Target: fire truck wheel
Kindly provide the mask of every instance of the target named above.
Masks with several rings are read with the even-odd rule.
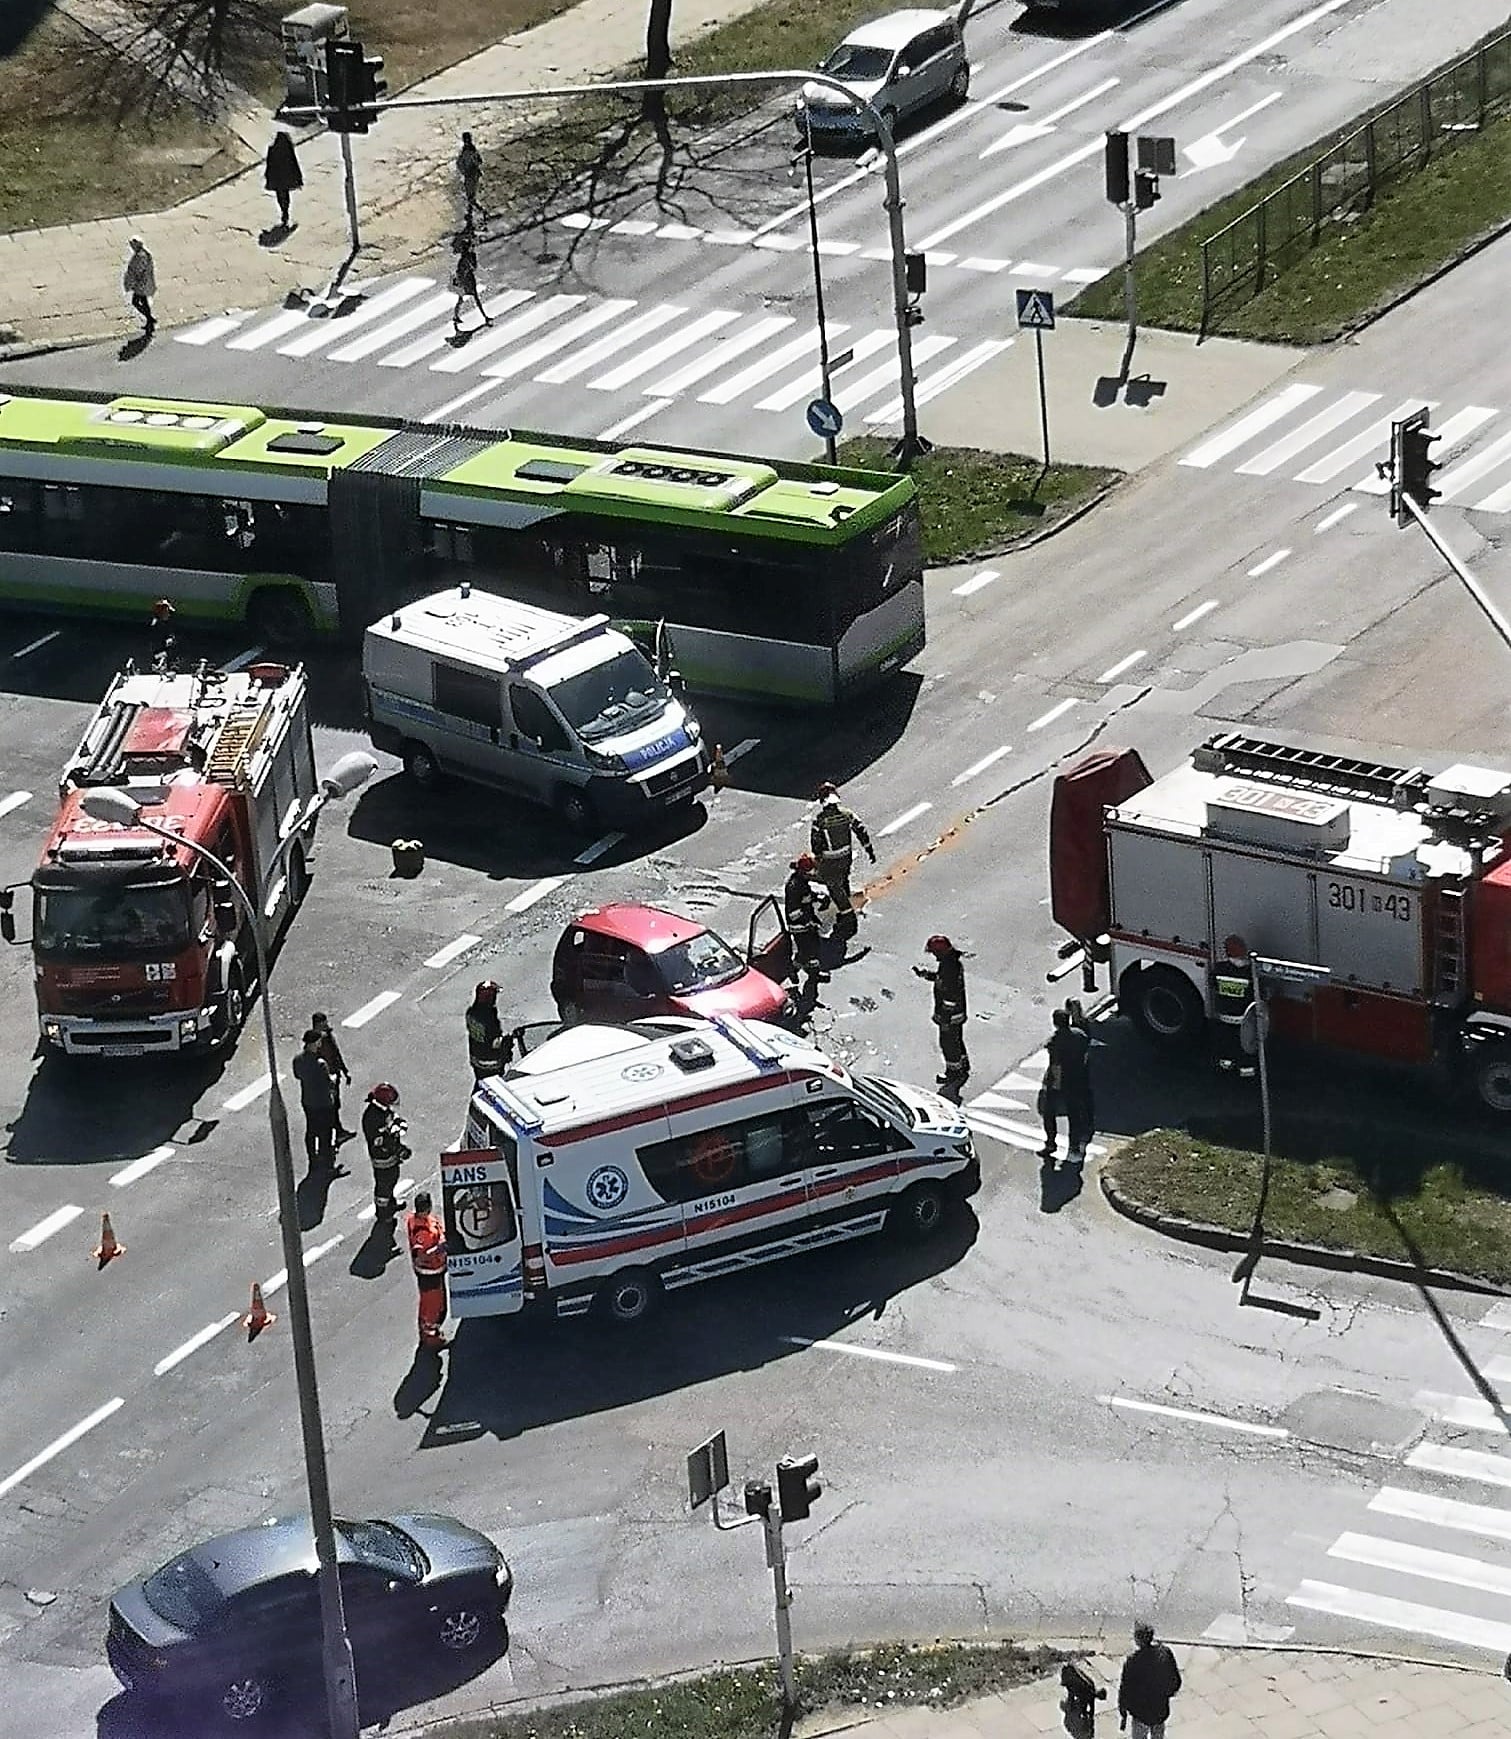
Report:
[[[441,788],[443,777],[439,764],[430,749],[423,744],[413,741],[406,744],[403,751],[403,766],[408,777],[422,791],[431,792]]]
[[[596,1302],[605,1320],[616,1325],[625,1326],[642,1322],[653,1312],[659,1296],[660,1286],[654,1275],[645,1269],[627,1268],[613,1275],[599,1286]]]
[[[211,1042],[218,1047],[233,1042],[245,1019],[246,1001],[243,972],[239,962],[229,968],[225,989],[216,1009],[211,1030]]]
[[[1155,1043],[1170,1049],[1183,1048],[1195,1042],[1205,1023],[1205,1013],[1198,992],[1183,974],[1168,966],[1155,966],[1137,971],[1130,982],[1125,979],[1120,998],[1123,1007],[1144,1036]]]
[[[1480,1103],[1488,1110],[1503,1115],[1511,1112],[1511,1044],[1493,1044],[1481,1047],[1472,1063],[1473,1083]]]

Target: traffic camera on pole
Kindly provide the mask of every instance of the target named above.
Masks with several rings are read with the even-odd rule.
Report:
[[[810,1514],[812,1506],[822,1495],[822,1485],[817,1476],[819,1462],[815,1453],[801,1458],[785,1457],[777,1466],[778,1493],[782,1524],[807,1518]]]

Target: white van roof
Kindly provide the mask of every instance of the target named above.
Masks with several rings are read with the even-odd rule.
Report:
[[[780,1028],[723,1016],[707,1021],[670,1017],[639,1021],[622,1026],[577,1026],[549,1039],[503,1076],[481,1082],[477,1092],[510,1122],[545,1141],[621,1118],[634,1122],[636,1114],[685,1097],[736,1099],[765,1083],[778,1084],[794,1074],[818,1073],[843,1082],[846,1072],[820,1051]]]
[[[368,627],[367,635],[458,659],[486,669],[502,671],[527,665],[610,632],[606,615],[581,618],[524,604],[463,585],[402,606]]]

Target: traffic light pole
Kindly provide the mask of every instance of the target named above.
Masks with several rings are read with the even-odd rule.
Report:
[[[773,1575],[778,1661],[784,1708],[789,1713],[797,1709],[798,1699],[790,1615],[791,1597],[787,1579],[782,1517],[775,1505],[770,1505],[762,1518],[765,1538],[767,1563]]]
[[[1414,519],[1462,583],[1507,647],[1511,649],[1511,623],[1486,593],[1467,566],[1452,550],[1438,531],[1430,524],[1427,514],[1413,496],[1403,493],[1402,506]]]
[[[1125,226],[1125,306],[1128,334],[1129,355],[1136,343],[1137,331],[1136,259],[1137,243],[1137,203],[1131,196],[1124,204]]]
[[[359,228],[358,208],[351,137],[349,133],[343,132],[339,135],[341,143],[345,205],[348,218],[351,249],[353,259],[361,247]]]

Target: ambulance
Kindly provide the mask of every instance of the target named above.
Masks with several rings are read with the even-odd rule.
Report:
[[[451,1309],[456,1318],[551,1309],[562,1318],[594,1313],[625,1325],[647,1317],[667,1291],[885,1229],[919,1241],[942,1229],[952,1204],[980,1188],[979,1163],[963,1113],[937,1094],[896,1081],[852,1073],[803,1039],[763,1022],[668,1016],[615,1026],[583,1025],[562,1030],[473,1092],[461,1149],[441,1155]]]

